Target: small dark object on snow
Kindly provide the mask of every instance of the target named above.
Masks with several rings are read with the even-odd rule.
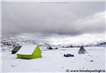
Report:
[[[12,68],[17,67],[15,65],[11,65]]]
[[[69,69],[67,69],[66,72],[69,72]]]
[[[90,60],[90,62],[93,62],[93,60]]]
[[[64,54],[64,57],[74,57],[74,55],[70,54]]]
[[[64,68],[63,66],[62,68]]]
[[[59,49],[57,47],[54,49]]]
[[[52,47],[48,47],[49,50],[54,49]]]

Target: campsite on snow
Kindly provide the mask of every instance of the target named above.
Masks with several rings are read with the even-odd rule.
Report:
[[[2,27],[0,26],[1,30],[0,39],[0,54],[2,54],[1,59],[2,63],[0,62],[1,73],[21,73],[26,72],[30,73],[35,72],[61,72],[80,73],[105,73],[106,57],[106,22],[105,24],[106,16],[106,5],[105,7],[106,2],[103,0],[97,0],[97,2],[93,0],[45,0],[47,1],[43,0],[42,1],[38,0],[11,0],[5,0],[1,1],[1,22]]]
[[[2,49],[1,48],[2,56],[2,71],[5,72],[68,72],[70,70],[90,70],[95,69],[100,70],[105,70],[105,47],[102,47],[106,45],[104,44],[101,46],[94,46],[94,45],[90,47],[91,46],[87,47],[82,46],[78,47],[72,47],[68,48],[57,46],[53,46],[53,48],[44,44],[40,42],[35,42],[38,44],[36,44],[33,42],[32,44],[31,41],[25,42],[27,41],[19,42],[20,40],[16,41],[20,44],[12,43],[13,42],[14,42],[13,40],[11,41],[8,38],[8,42],[6,41],[2,41]],[[12,45],[17,45],[17,47],[12,47]],[[24,45],[20,47],[19,45]],[[3,44],[4,42],[5,44],[4,46]],[[59,48],[54,48],[57,47]]]

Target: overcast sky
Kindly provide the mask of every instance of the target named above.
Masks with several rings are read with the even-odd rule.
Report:
[[[14,36],[31,39],[34,39],[52,44],[73,43],[88,43],[96,41],[104,40],[105,38],[105,12],[106,14],[105,6],[105,2],[79,2],[61,3],[46,3],[28,2],[3,2],[2,5],[2,35],[5,36]]]

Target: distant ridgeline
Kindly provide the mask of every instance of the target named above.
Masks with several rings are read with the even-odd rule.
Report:
[[[48,44],[46,43],[40,42],[33,40],[27,40],[20,38],[12,38],[4,37],[6,38],[2,37],[0,43],[0,45],[3,49],[3,47],[11,47],[9,48],[19,46],[25,45],[29,44],[27,45],[31,44],[29,45],[34,45],[38,44],[39,46],[43,46],[48,47]],[[96,46],[101,47],[102,45],[102,47],[106,46],[106,42],[101,41],[103,42],[98,42],[90,44],[86,44],[86,45],[83,44],[84,47],[95,47]],[[82,45],[73,44],[75,45],[69,44],[66,45],[62,44],[60,45],[55,45],[57,46],[54,45],[50,47],[56,46],[54,47],[67,48],[75,47],[79,47]]]
[[[86,44],[83,44],[84,47],[105,47],[106,46],[106,42],[95,42],[97,43],[89,44],[84,45]],[[61,47],[66,48],[76,47],[80,47],[82,45],[70,45],[72,44],[66,46],[65,44],[65,46],[61,46]]]
[[[13,37],[15,38],[6,37],[2,37],[0,43],[0,45],[2,49],[2,51],[7,51],[5,50],[10,51],[13,49],[13,48],[24,45],[38,45],[43,47],[47,47],[49,46],[45,43],[40,42],[38,41],[32,40],[28,40],[20,38],[17,38]]]

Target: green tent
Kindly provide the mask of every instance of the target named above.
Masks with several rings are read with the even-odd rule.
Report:
[[[17,53],[17,58],[30,59],[38,58],[42,57],[41,52],[41,51],[38,45],[23,45],[19,51]]]

